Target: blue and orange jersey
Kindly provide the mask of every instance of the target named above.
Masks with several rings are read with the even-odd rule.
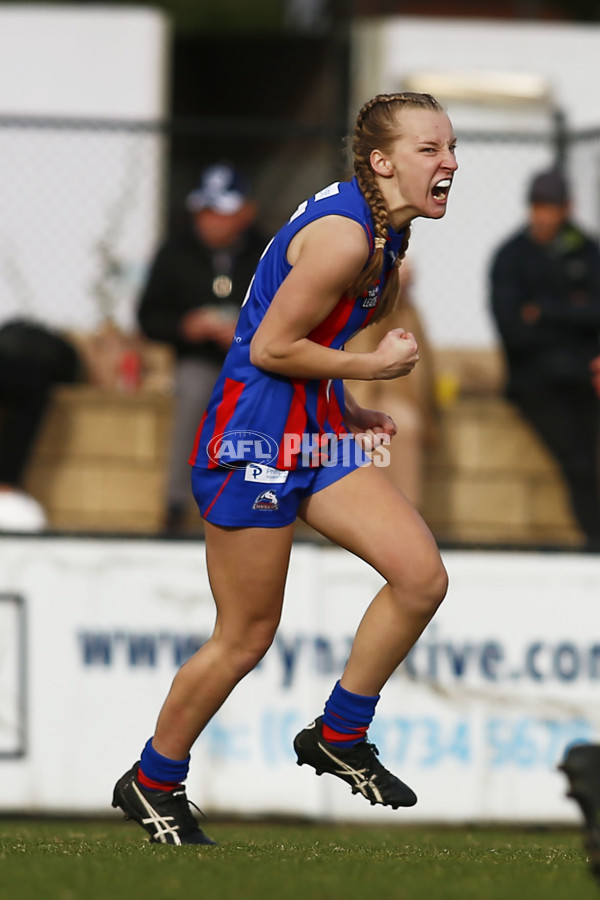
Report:
[[[287,259],[287,249],[293,237],[310,222],[329,215],[345,216],[361,223],[373,252],[373,226],[371,213],[355,179],[351,181],[334,183],[302,203],[265,249],[243,304],[232,344],[199,427],[190,460],[191,465],[202,467],[259,462],[281,469],[295,469],[299,464],[300,448],[320,434],[341,437],[348,433],[343,421],[345,407],[342,380],[293,379],[255,367],[250,360],[250,343],[274,295],[292,268]],[[386,281],[394,267],[404,234],[390,229],[380,279],[359,297],[342,296],[332,311],[307,337],[324,346],[342,350],[346,342],[372,319]]]

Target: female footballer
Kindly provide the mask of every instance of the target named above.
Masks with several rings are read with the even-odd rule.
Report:
[[[365,104],[357,116],[352,145],[355,178],[328,186],[300,205],[264,251],[242,308],[233,342],[199,430],[191,458],[193,491],[205,522],[206,558],[217,614],[213,635],[177,673],[141,759],[116,784],[112,803],[145,828],[153,841],[171,844],[211,844],[189,809],[184,787],[193,743],[239,681],[256,666],[271,645],[279,623],[296,517],[370,564],[387,581],[367,609],[358,628],[347,664],[318,718],[294,738],[298,762],[339,777],[370,801],[395,808],[416,803],[414,792],[380,764],[375,747],[366,739],[381,689],[419,637],[446,594],[447,578],[435,541],[419,514],[361,449],[386,444],[395,434],[394,422],[383,412],[361,408],[344,388],[344,379],[391,379],[408,375],[419,360],[415,337],[399,328],[389,331],[372,352],[356,353],[343,350],[351,335],[390,312],[398,293],[398,266],[407,248],[410,223],[416,217],[443,218],[456,166],[453,126],[436,99],[424,93],[380,94]]]

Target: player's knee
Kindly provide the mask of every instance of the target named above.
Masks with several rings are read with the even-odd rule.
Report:
[[[240,675],[244,675],[253,670],[264,656],[271,646],[278,626],[269,622],[261,622],[250,625],[246,631],[243,642],[237,646],[235,654],[235,661]]]
[[[415,614],[428,618],[433,616],[445,597],[448,586],[448,575],[439,555],[430,558],[411,568],[410,572],[405,572],[399,580],[399,595],[405,608],[409,606]]]
[[[432,616],[445,598],[448,588],[449,581],[447,572],[440,558],[431,574],[429,585],[427,592],[427,601],[429,605]]]

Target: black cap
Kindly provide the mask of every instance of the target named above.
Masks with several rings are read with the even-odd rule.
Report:
[[[559,170],[555,169],[537,174],[531,181],[528,198],[530,203],[563,205],[569,202],[569,190],[566,180]]]
[[[201,174],[198,187],[188,195],[186,203],[188,210],[194,212],[208,208],[223,214],[236,214],[249,197],[249,187],[243,175],[230,162],[220,162],[206,167]]]

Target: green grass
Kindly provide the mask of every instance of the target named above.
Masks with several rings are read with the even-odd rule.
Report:
[[[130,823],[5,820],[0,823],[0,897],[21,900],[164,900],[168,898],[213,900],[394,900],[581,900],[598,897],[598,889],[588,871],[578,831],[537,831],[479,828],[459,829],[235,823],[212,823],[209,832],[220,844],[214,848],[166,847],[147,844],[140,829]]]

